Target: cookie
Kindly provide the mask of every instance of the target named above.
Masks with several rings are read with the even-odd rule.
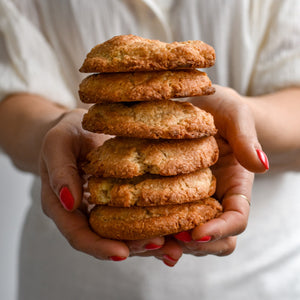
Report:
[[[94,104],[84,116],[82,123],[83,128],[89,131],[113,135],[129,137],[157,139],[187,139],[213,135],[217,132],[214,123],[213,116],[207,112],[187,102],[181,102],[169,100],[167,101],[157,101],[141,102],[119,103]]]
[[[98,177],[130,178],[148,173],[153,174],[158,174],[164,176],[171,176],[180,174],[193,172],[199,169],[210,167],[218,160],[218,146],[214,136],[197,139],[175,140],[156,140],[118,137],[107,140],[103,145],[91,151],[87,156],[87,161],[82,167],[86,174],[92,175]]]
[[[90,73],[95,72],[121,72],[144,71],[152,71],[197,68],[204,68],[213,66],[215,62],[215,52],[213,48],[205,43],[197,40],[191,41],[167,43],[156,40],[152,40],[133,35],[120,35],[94,47],[88,54],[81,67],[80,72]]]
[[[131,240],[146,239],[159,236],[163,236],[189,230],[214,218],[220,215],[222,211],[222,206],[218,201],[212,198],[208,198],[192,203],[177,205],[173,205],[150,207],[140,207],[124,208],[104,206],[96,206],[92,211],[89,220],[91,226],[94,231],[104,238],[123,240]]]
[[[168,177],[149,175],[149,174],[128,179],[93,177],[89,178],[88,187],[90,194],[89,202],[92,204],[97,204],[122,207],[139,206],[148,206],[176,204],[191,202],[206,198],[214,194],[216,186],[216,180],[209,168],[205,168],[191,173]]]
[[[87,103],[124,102],[160,100],[167,100],[173,98],[199,96],[213,94],[215,90],[211,85],[211,82],[206,73],[196,70],[184,70],[180,71],[141,72],[129,73],[118,73],[96,74],[90,75],[82,81],[79,87],[79,95],[82,102]]]

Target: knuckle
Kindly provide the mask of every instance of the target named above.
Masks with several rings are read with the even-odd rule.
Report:
[[[51,188],[58,194],[63,186],[67,184],[70,180],[75,179],[77,178],[78,174],[77,166],[73,165],[73,163],[69,163],[61,166],[55,167],[50,168],[49,172],[49,176],[50,184]]]
[[[49,130],[45,135],[43,141],[42,149],[44,153],[47,152],[47,148],[48,149],[54,145],[57,141],[58,133],[58,129],[54,127],[54,128],[49,129]]]
[[[227,256],[233,253],[236,247],[236,238],[234,237],[229,237],[224,240],[224,248],[218,253],[216,254],[219,256]]]
[[[195,242],[193,248],[191,245],[187,247],[187,245],[186,244],[183,250],[183,253],[186,254],[190,254],[194,256],[199,257],[207,256],[210,252],[205,245],[198,245],[197,246]],[[191,242],[190,244],[192,244]]]
[[[237,93],[233,88],[226,86],[224,87],[222,87],[224,91],[224,93],[229,94],[236,95]]]
[[[208,253],[204,252],[196,252],[192,253],[194,256],[199,257],[203,257],[208,255]]]
[[[195,244],[197,243],[194,242],[188,242],[190,243],[185,243],[185,248],[188,250],[186,251],[192,252],[190,251],[195,252],[200,252],[201,250],[201,246]]]
[[[51,169],[50,179],[50,183],[51,187],[54,191],[59,192],[59,191],[63,184],[65,176],[64,171],[61,167],[57,168]]]
[[[236,248],[232,248],[228,249],[222,252],[221,255],[218,256],[227,256],[233,253],[235,249]]]
[[[146,252],[146,251],[143,247],[141,243],[137,241],[129,241],[127,244],[128,248],[129,248],[131,253],[134,254],[140,253],[142,252]]]
[[[238,226],[236,234],[239,234],[245,231],[247,227],[248,223],[247,217],[246,220],[244,214],[243,216],[242,214],[241,219],[239,223],[239,226]]]
[[[221,239],[222,238],[224,234],[222,229],[220,228],[218,229],[216,229],[214,233],[214,239],[217,240]]]
[[[247,227],[247,222],[243,222],[241,225],[239,232],[239,234],[245,231]]]
[[[192,254],[195,256],[205,256],[209,254],[210,250],[209,251],[210,247],[207,243],[200,244],[202,243],[194,242],[190,242],[185,244],[186,252],[187,253]]]

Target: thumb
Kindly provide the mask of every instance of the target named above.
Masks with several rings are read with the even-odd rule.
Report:
[[[192,101],[195,105],[213,114],[216,126],[221,137],[228,141],[233,151],[235,156],[241,165],[250,171],[256,173],[262,173],[269,169],[269,164],[266,154],[262,150],[262,148],[258,140],[253,116],[247,101],[234,90],[230,88],[223,87],[215,84],[216,91],[215,95],[197,97]]]
[[[246,111],[240,109],[238,114],[233,114],[234,118],[228,118],[227,121],[225,133],[225,137],[228,142],[233,150],[235,156],[241,165],[251,172],[258,173],[263,173],[269,169],[269,164],[267,156],[264,152],[258,140],[254,121],[251,115]]]
[[[64,208],[69,211],[73,211],[79,207],[82,201],[83,190],[82,185],[83,183],[78,170],[76,153],[73,152],[71,138],[66,135],[60,135],[59,139],[57,134],[54,132],[48,132],[44,142],[41,158],[47,171],[50,185],[52,189],[57,196]]]

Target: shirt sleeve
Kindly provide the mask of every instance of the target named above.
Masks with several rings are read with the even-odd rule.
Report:
[[[0,101],[10,94],[20,92],[25,92],[38,94],[48,99],[68,107],[75,107],[76,101],[64,81],[58,61],[53,50],[42,34],[14,5],[11,1],[4,0],[0,0]]]
[[[293,86],[300,86],[300,24],[299,20],[300,10],[300,1],[296,0],[290,0],[288,1],[275,1],[270,16],[269,24],[261,44],[257,61],[253,71],[250,87],[250,94],[254,96],[273,92],[277,90]]]

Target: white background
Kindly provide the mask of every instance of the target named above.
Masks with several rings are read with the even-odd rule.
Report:
[[[17,288],[18,256],[20,236],[26,212],[30,203],[30,191],[32,179],[32,175],[31,174],[18,171],[4,154],[0,152],[0,184],[1,198],[0,221],[0,299],[11,300],[15,300],[17,295]]]

